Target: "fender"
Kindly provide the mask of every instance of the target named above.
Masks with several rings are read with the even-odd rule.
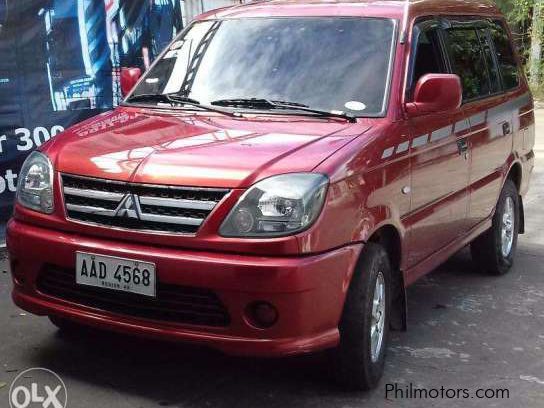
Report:
[[[524,169],[524,165],[522,161],[517,156],[510,164],[508,171],[504,175],[501,192],[504,185],[509,178],[512,178],[518,189],[519,195],[520,225],[519,230],[519,234],[525,234],[525,216],[523,196],[522,192],[522,188],[525,178]],[[494,209],[492,216],[496,213]],[[519,166],[519,170],[516,169],[516,166]],[[498,196],[497,201],[498,203]]]

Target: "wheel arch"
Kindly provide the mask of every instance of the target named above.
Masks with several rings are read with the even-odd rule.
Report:
[[[515,185],[518,192],[518,194],[521,190],[523,179],[523,168],[520,162],[516,161],[512,163],[512,164],[507,174],[506,179],[513,181]],[[525,231],[525,218],[524,209],[523,198],[520,193],[519,198],[520,207],[519,205],[520,217],[520,224],[519,233],[524,235]]]
[[[390,320],[391,324],[391,329],[404,332],[407,328],[407,303],[406,288],[403,273],[401,269],[402,255],[402,240],[401,235],[397,228],[391,224],[387,224],[382,226],[372,233],[367,242],[375,243],[380,245],[384,248],[388,255],[391,263],[392,277],[391,275],[392,283],[391,287],[392,299],[391,305],[392,307]]]
[[[521,189],[523,178],[523,171],[521,163],[517,161],[516,161],[512,163],[506,178],[512,180],[515,184],[518,191],[518,193]]]

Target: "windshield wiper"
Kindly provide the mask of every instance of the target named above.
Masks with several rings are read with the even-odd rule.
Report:
[[[237,112],[235,112],[201,104],[198,100],[174,93],[168,94],[141,94],[132,96],[126,100],[129,102],[143,102],[147,101],[152,102],[162,102],[169,103],[173,107],[180,106],[178,105],[195,107],[203,110],[210,111],[230,116],[237,117],[242,116]]]
[[[303,107],[308,108],[309,106],[304,104],[293,102],[271,100],[267,99],[259,98],[235,98],[231,99],[223,99],[212,102],[212,105],[228,106],[241,107],[275,107],[279,105],[285,105],[291,107]]]
[[[351,122],[357,122],[355,117],[344,112],[338,112],[321,110],[312,108],[305,104],[294,102],[269,100],[262,98],[246,98],[248,99],[239,98],[237,99],[223,99],[212,102],[211,105],[256,109],[273,110],[278,109],[300,111],[315,114],[324,117],[336,117],[345,119]]]
[[[127,102],[143,102],[147,101],[152,102],[162,102],[169,103],[173,106],[175,102],[173,96],[174,95],[164,94],[140,94],[138,95],[134,95],[127,99]]]

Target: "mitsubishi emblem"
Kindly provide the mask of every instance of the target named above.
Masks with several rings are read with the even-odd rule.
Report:
[[[139,219],[136,200],[138,199],[132,194],[127,194],[123,199],[117,209],[116,213],[116,217],[125,218],[135,219]]]

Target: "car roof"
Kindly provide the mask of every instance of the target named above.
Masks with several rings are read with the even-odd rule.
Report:
[[[406,2],[397,0],[304,0],[300,1],[290,0],[263,0],[211,11],[204,14],[197,19],[218,19],[258,17],[330,16],[346,17],[350,16],[359,17],[383,17],[401,19],[405,12]],[[500,15],[500,11],[494,2],[490,0],[411,0],[409,3],[410,17],[438,14],[445,15],[478,15],[495,16]]]

